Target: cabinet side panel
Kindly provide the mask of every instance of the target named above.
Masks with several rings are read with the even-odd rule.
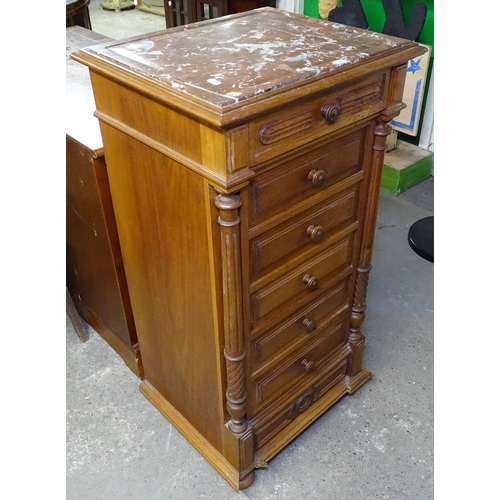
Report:
[[[105,170],[104,157],[95,157],[93,152],[67,135],[66,140],[66,241],[67,285],[75,301],[76,306],[82,316],[98,330],[97,326],[79,305],[82,301],[128,348],[137,342],[133,320],[129,307],[128,291],[122,269],[120,252]]]
[[[216,447],[220,446],[220,433],[223,410],[220,403],[220,376],[217,359],[220,353],[215,330],[213,288],[211,283],[209,246],[211,242],[206,219],[206,184],[201,176],[114,128],[101,124],[105,147],[109,145],[107,157],[108,172],[125,267],[146,380],[211,443]]]

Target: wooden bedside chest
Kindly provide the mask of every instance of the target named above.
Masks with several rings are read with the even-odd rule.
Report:
[[[141,390],[235,489],[251,485],[255,468],[262,466],[344,395],[353,393],[371,377],[362,364],[364,337],[359,330],[364,318],[382,164],[389,123],[400,111],[407,61],[423,53],[416,43],[269,8],[265,8],[84,49],[72,56],[89,67],[105,146],[111,190],[145,374]]]

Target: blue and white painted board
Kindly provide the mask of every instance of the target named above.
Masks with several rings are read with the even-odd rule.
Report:
[[[413,136],[417,135],[422,107],[424,93],[431,52],[431,47],[427,45],[419,44],[428,49],[425,54],[409,61],[408,64],[405,84],[403,96],[403,102],[408,106],[391,123],[394,129],[403,133]]]

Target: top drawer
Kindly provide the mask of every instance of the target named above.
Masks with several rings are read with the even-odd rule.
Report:
[[[348,87],[340,89],[336,86],[334,91],[316,98],[308,102],[250,123],[249,135],[251,140],[250,162],[252,166],[264,161],[275,157],[299,146],[303,145],[348,125],[368,117],[384,109],[386,102],[387,91],[386,84],[386,73],[367,78],[353,86],[351,81]]]

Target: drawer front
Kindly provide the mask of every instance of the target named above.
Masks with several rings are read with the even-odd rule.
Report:
[[[279,361],[290,352],[297,349],[301,343],[306,343],[316,336],[321,334],[332,320],[347,308],[348,280],[347,278],[319,298],[266,333],[258,336],[252,343],[252,358],[253,366],[257,369],[268,361]]]
[[[313,384],[307,390],[303,391],[297,399],[287,406],[276,415],[269,420],[260,425],[256,425],[254,434],[255,446],[255,450],[258,450],[276,436],[301,414],[305,411],[324,394],[337,384],[343,380],[345,376],[347,363],[343,362],[328,370],[325,376]]]
[[[368,117],[380,111],[385,107],[387,94],[385,74],[379,74],[366,79],[354,85],[350,85],[343,89],[337,89],[301,105],[298,105],[256,121],[250,124],[250,137],[253,148],[250,153],[251,165],[255,165],[316,139],[322,137],[350,124]]]
[[[283,276],[260,289],[251,295],[252,319],[254,323],[258,321],[271,311],[276,310],[280,314],[279,308],[288,302],[295,306],[295,310],[322,294],[332,283],[330,279],[349,266],[352,254],[354,236],[352,233],[323,252]],[[293,311],[287,310],[282,317],[287,316]]]
[[[260,449],[289,425],[298,416],[305,411],[324,394],[333,387],[343,381],[345,376],[347,363],[344,360],[341,364],[327,370],[326,375],[316,382],[309,388],[301,393],[292,403],[288,405],[269,420],[255,426],[254,438],[255,450]]]
[[[340,181],[361,170],[363,150],[366,129],[361,129],[332,143],[305,154],[300,155],[281,166],[261,174],[254,179],[250,188],[250,227],[255,226],[264,218],[270,217],[310,197],[323,191]]]
[[[253,385],[255,389],[254,395],[254,409],[269,401],[277,398],[288,390],[294,391],[314,378],[325,369],[325,362],[330,356],[334,349],[345,344],[346,340],[348,327],[347,318],[344,313],[340,322],[333,323],[322,335],[310,341],[307,346],[256,380]]]
[[[251,280],[256,279],[277,267],[285,260],[293,257],[301,252],[308,252],[314,248],[321,249],[328,240],[336,234],[336,230],[346,226],[350,223],[356,222],[356,213],[359,183],[357,183],[329,200],[320,208],[314,207],[251,240],[250,245],[250,262]]]

